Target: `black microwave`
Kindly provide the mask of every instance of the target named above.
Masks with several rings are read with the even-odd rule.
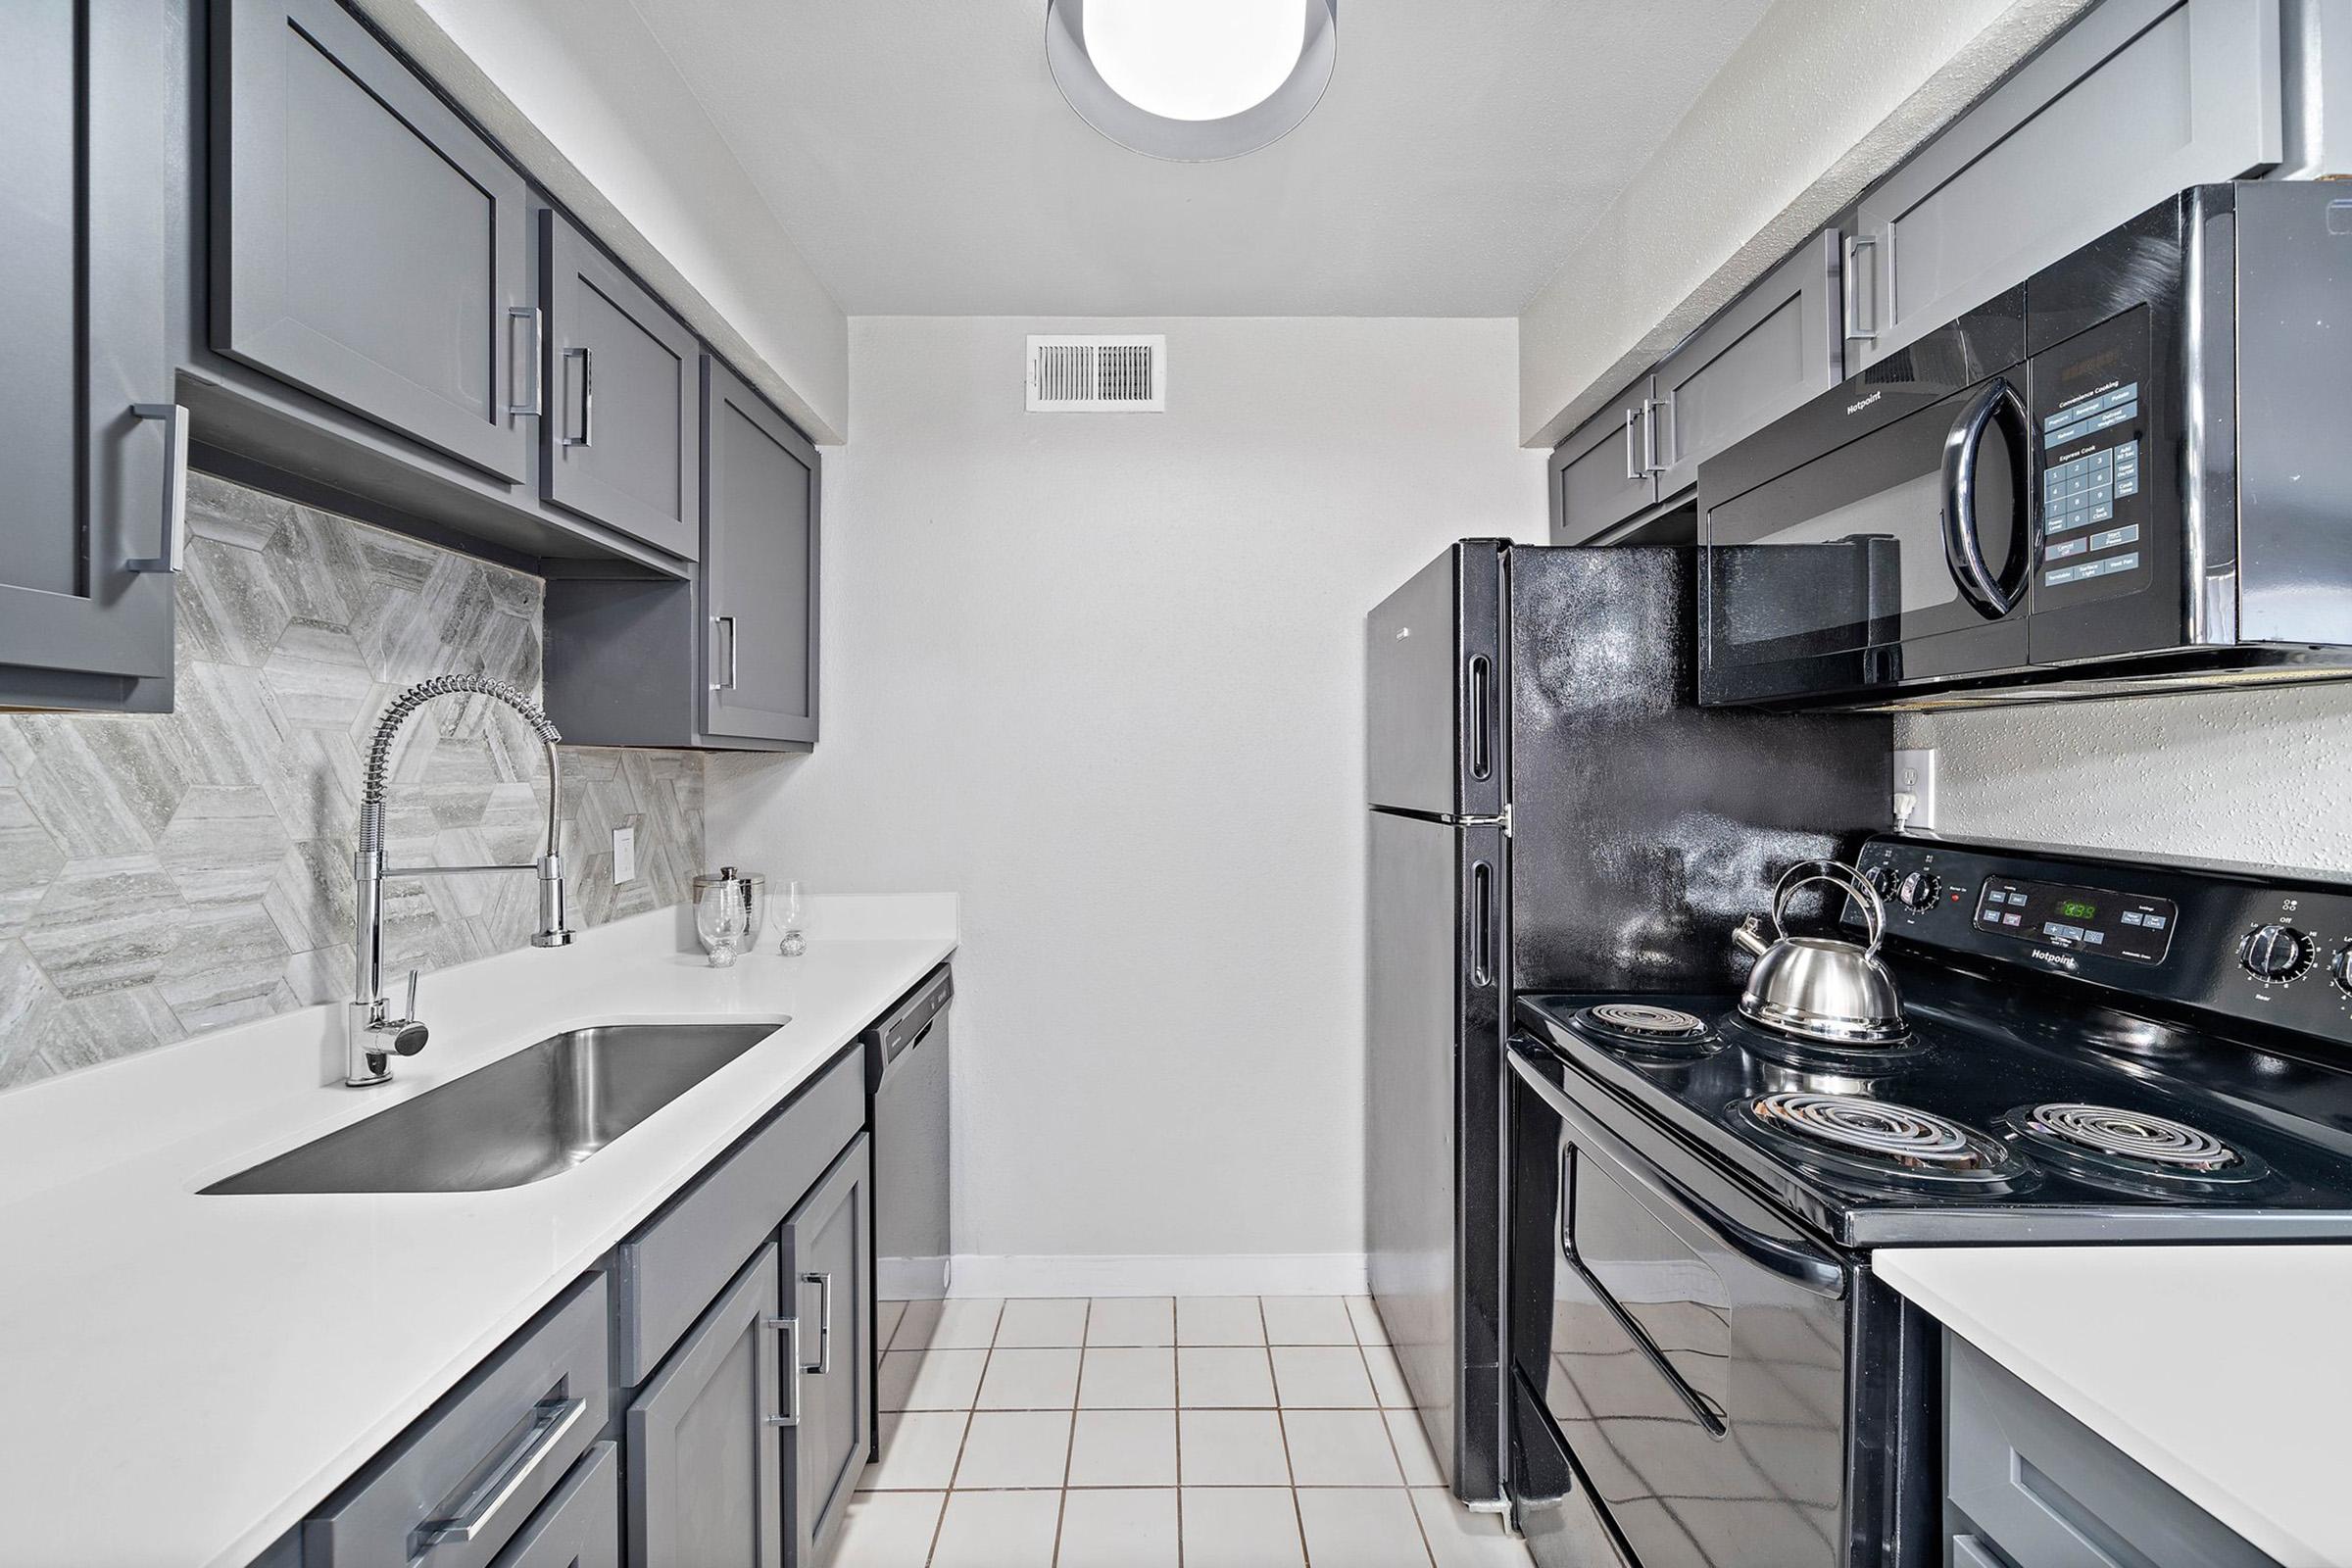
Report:
[[[2122,696],[2145,691],[2352,676],[2352,186],[2317,180],[2204,185],[2185,190],[1955,320],[1885,358],[1699,466],[1700,698],[1706,705],[1918,709]]]

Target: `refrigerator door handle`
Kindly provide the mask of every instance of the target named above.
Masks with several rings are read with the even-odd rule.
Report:
[[[1492,776],[1494,768],[1494,730],[1492,662],[1485,654],[1471,656],[1468,662],[1466,688],[1469,769],[1473,777],[1482,781]]]
[[[1472,984],[1482,988],[1493,984],[1495,970],[1494,870],[1489,861],[1474,860],[1470,869],[1471,892],[1470,905],[1470,964]]]

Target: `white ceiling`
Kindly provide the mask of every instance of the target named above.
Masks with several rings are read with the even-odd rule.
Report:
[[[1085,125],[1060,99],[1044,63],[1044,0],[631,0],[820,278],[849,314],[1513,316],[1551,277],[1584,228],[1638,170],[1765,11],[1763,0],[1346,0],[1334,85],[1304,126],[1277,146],[1229,163],[1180,166],[1127,153]]]

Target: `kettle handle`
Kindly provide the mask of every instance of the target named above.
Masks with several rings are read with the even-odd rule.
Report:
[[[1886,919],[1883,902],[1877,890],[1855,869],[1832,860],[1810,860],[1793,863],[1777,883],[1772,905],[1772,922],[1776,936],[1787,936],[1781,919],[1789,895],[1801,887],[1818,881],[1841,888],[1864,906],[1868,936],[1865,957],[1876,957],[1885,932]]]

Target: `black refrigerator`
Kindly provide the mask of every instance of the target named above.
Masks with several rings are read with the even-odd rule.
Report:
[[[1791,715],[1696,707],[1695,553],[1682,548],[1554,548],[1480,539],[1453,544],[1367,616],[1367,1235],[1371,1288],[1425,1429],[1455,1494],[1470,1503],[1501,1503],[1509,1486],[1503,1376],[1503,1045],[1515,990],[1719,990],[1735,972],[1728,933],[1740,916],[1765,908],[1779,871],[1799,859],[1849,853],[1888,819],[1889,720],[1876,715]]]

